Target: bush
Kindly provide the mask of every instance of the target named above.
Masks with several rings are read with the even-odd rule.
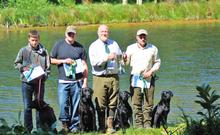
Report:
[[[220,109],[220,104],[215,103],[217,102],[217,101],[220,97],[220,95],[217,95],[215,90],[211,91],[211,88],[209,84],[204,84],[201,86],[197,86],[196,89],[198,91],[198,95],[196,96],[200,99],[195,101],[195,103],[199,104],[202,108],[202,111],[198,111],[197,113],[200,117],[200,119],[199,120],[195,120],[193,119],[189,116],[185,114],[183,110],[182,111],[183,115],[182,117],[184,120],[186,124],[186,127],[185,134],[194,135],[219,135],[220,133]]]
[[[14,135],[14,134],[16,135],[25,134],[25,130],[26,131],[24,127],[21,123],[20,118],[21,114],[21,110],[18,115],[18,120],[16,120],[16,123],[11,126],[9,126],[6,120],[2,118],[0,118],[0,124],[1,122],[0,129],[0,135]]]

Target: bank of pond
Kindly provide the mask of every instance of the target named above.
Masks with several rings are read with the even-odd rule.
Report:
[[[141,4],[143,5],[130,4],[124,5],[120,4],[100,3],[77,5],[73,3],[64,5],[55,5],[42,0],[43,1],[23,2],[18,2],[0,9],[0,25],[7,28],[14,27],[52,26],[64,26],[72,24],[77,25],[95,24],[104,23],[140,22],[146,22],[166,20],[189,20],[212,19],[220,19],[220,1],[215,0],[196,2],[197,1],[185,2],[162,2],[157,4],[148,2]]]

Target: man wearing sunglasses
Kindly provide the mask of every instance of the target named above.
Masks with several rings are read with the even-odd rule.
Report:
[[[126,53],[123,57],[126,62],[126,64],[130,63],[131,68],[130,85],[130,89],[133,96],[132,97],[132,101],[134,113],[135,126],[138,128],[149,128],[151,125],[151,114],[153,107],[153,102],[155,83],[155,73],[160,67],[161,61],[158,54],[158,50],[157,47],[152,44],[148,43],[148,33],[145,29],[141,29],[137,31],[136,36],[136,43],[132,44],[127,47]]]
[[[88,71],[88,67],[86,61],[86,52],[84,48],[79,42],[75,41],[76,35],[76,30],[74,26],[68,26],[66,29],[65,34],[65,38],[58,41],[57,41],[52,49],[51,54],[51,63],[57,65],[58,69],[58,99],[60,111],[59,119],[62,123],[64,132],[78,132],[79,128],[79,115],[77,109],[79,104],[80,98],[80,94],[81,88],[83,88],[87,87]]]

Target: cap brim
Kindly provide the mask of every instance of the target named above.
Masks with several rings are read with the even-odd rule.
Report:
[[[147,35],[149,34],[142,32],[144,33],[138,33],[137,36],[143,35]]]
[[[76,34],[76,31],[68,31],[65,33],[72,33]]]

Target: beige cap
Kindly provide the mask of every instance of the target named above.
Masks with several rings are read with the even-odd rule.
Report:
[[[143,34],[148,35],[148,32],[144,29],[140,29],[138,30],[136,35],[138,36]]]
[[[75,33],[76,35],[76,27],[71,25],[72,26],[68,26],[66,29],[66,33],[65,31],[66,34],[71,33]]]

